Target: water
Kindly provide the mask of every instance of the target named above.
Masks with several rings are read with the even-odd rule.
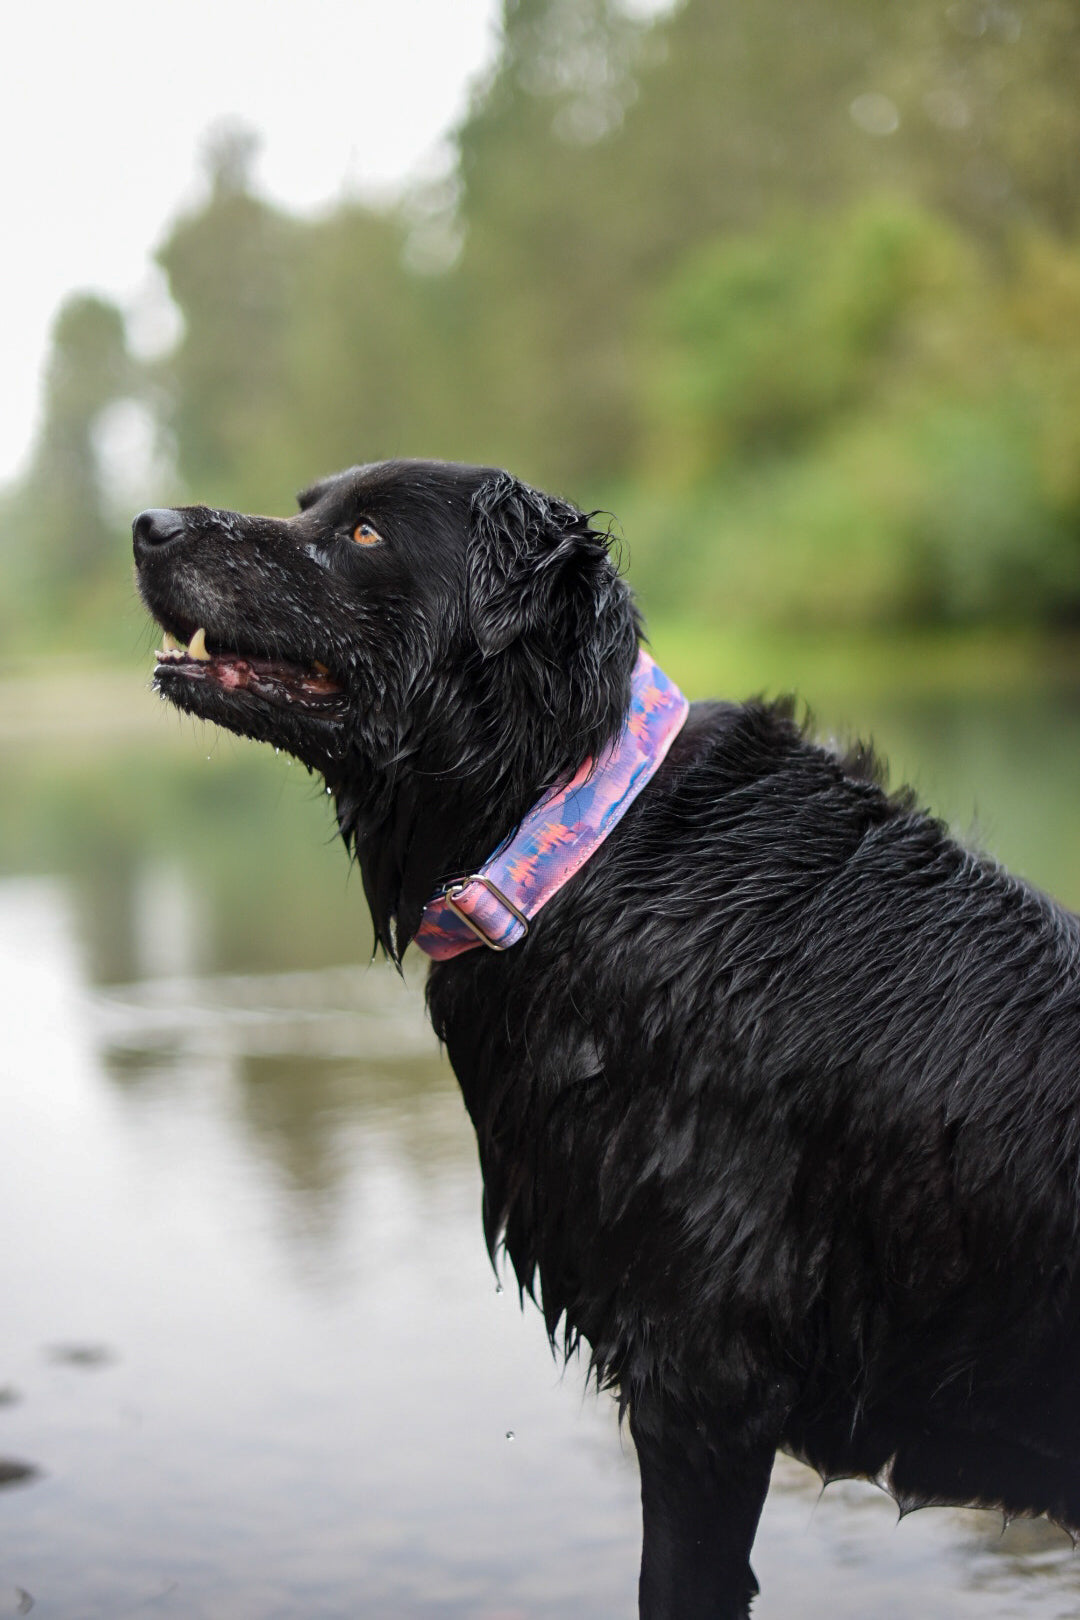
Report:
[[[423,1020],[418,987],[367,961],[372,949],[359,886],[330,835],[330,812],[317,787],[271,754],[221,740],[167,724],[129,741],[0,750],[0,984],[6,1018],[0,1057],[0,1298],[0,1612],[76,1620],[151,1615],[216,1620],[373,1616],[373,1620],[614,1620],[634,1613],[638,1527],[636,1464],[609,1402],[582,1395],[582,1372],[553,1364],[537,1313],[496,1287],[481,1241],[475,1148],[454,1082]],[[993,1515],[934,1511],[897,1523],[894,1505],[868,1485],[832,1485],[780,1459],[755,1552],[760,1617],[1059,1617],[1080,1613],[1080,1564],[1065,1537],[1042,1523],[1002,1527]],[[1035,879],[1080,904],[1080,709],[1035,700],[860,714],[938,806]]]

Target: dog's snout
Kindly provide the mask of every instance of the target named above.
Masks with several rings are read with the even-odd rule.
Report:
[[[135,549],[137,554],[153,548],[165,545],[182,537],[185,529],[184,519],[180,513],[171,509],[148,509],[137,515],[132,524],[132,530]]]

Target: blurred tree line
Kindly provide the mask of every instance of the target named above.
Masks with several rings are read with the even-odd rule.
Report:
[[[613,0],[506,0],[500,56],[456,133],[444,177],[381,209],[348,200],[317,221],[293,218],[262,200],[251,183],[252,139],[233,133],[210,150],[206,200],[174,224],[158,256],[183,325],[173,350],[150,363],[132,355],[120,312],[96,297],[74,297],[56,320],[41,439],[28,474],[0,503],[0,626],[92,616],[127,580],[125,523],[111,507],[99,441],[103,413],[126,399],[152,413],[172,474],[151,496],[287,512],[295,490],[327,470],[388,455],[419,454],[496,463],[618,515],[647,610],[768,623],[1075,620],[1080,606],[1080,14],[1072,0],[877,0],[689,0],[650,23]]]

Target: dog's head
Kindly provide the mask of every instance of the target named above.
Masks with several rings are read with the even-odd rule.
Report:
[[[355,468],[314,485],[300,497],[299,514],[283,520],[198,507],[143,512],[133,524],[139,590],[167,637],[154,674],[157,690],[182,709],[287,751],[324,776],[336,797],[341,831],[358,850],[381,939],[409,937],[434,883],[485,857],[542,791],[597,753],[618,729],[626,709],[639,628],[629,592],[609,557],[608,537],[577,509],[493,469],[398,460]]]

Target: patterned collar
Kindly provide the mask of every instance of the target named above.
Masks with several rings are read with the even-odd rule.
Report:
[[[526,937],[531,919],[599,847],[659,767],[687,718],[689,706],[685,697],[644,650],[640,650],[632,673],[630,707],[621,732],[595,762],[587,760],[567,785],[548,794],[525,817],[513,835],[474,874],[451,882],[426,905],[414,941],[434,960],[445,960],[482,944],[501,952]]]

